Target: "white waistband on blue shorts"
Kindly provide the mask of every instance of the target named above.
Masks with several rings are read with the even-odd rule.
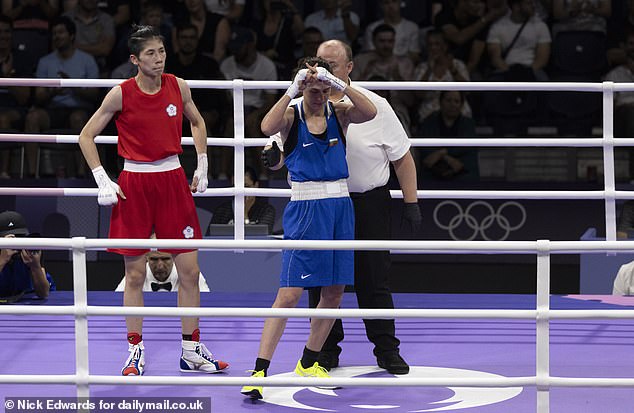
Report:
[[[323,181],[291,182],[291,201],[313,200],[317,199],[334,198],[347,197],[349,195],[346,178],[335,181]]]
[[[130,172],[144,173],[161,172],[170,171],[181,167],[178,155],[174,155],[152,162],[142,162],[125,159],[123,170]]]

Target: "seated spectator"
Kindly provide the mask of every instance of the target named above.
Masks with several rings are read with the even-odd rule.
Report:
[[[24,53],[29,70],[31,74],[39,59],[49,51],[50,39],[49,22],[58,16],[60,12],[60,0],[2,0],[2,9],[0,14],[6,16],[13,21],[14,37],[15,46]]]
[[[28,1],[3,0],[2,5],[1,14],[6,16],[16,22],[18,27],[22,28],[27,27],[42,30],[48,30],[48,20],[57,17],[60,10],[58,0],[32,1]]]
[[[301,55],[295,58],[300,59],[303,57],[309,57],[316,56],[317,50],[320,44],[325,40],[321,31],[315,27],[311,26],[305,28],[302,34],[301,39]]]
[[[82,88],[58,88],[36,87],[34,97],[36,106],[30,109],[26,116],[25,125],[25,133],[41,133],[49,129],[68,129],[73,133],[78,134],[84,126],[94,109],[99,89],[90,87]],[[95,59],[89,54],[75,48],[75,43],[76,26],[68,16],[62,16],[52,22],[51,27],[54,51],[40,59],[36,71],[36,78],[80,78],[91,79],[99,77],[99,70]],[[34,176],[36,171],[37,144],[26,144],[29,174]],[[76,173],[81,177],[84,173],[85,164],[78,150],[75,150]],[[44,170],[43,174],[52,174],[52,170]]]
[[[0,249],[0,297],[14,297],[33,292],[40,298],[47,298],[50,291],[55,291],[55,284],[51,276],[41,265],[42,252],[38,250],[26,250]],[[0,214],[0,237],[24,237],[29,235],[29,230],[22,215],[14,211],[5,211]]]
[[[362,53],[354,58],[354,67],[349,78],[353,80],[361,80],[380,79],[384,81],[407,81],[413,79],[413,64],[409,56],[394,56],[395,32],[393,27],[387,24],[380,24],[373,30],[373,38],[374,50]],[[405,130],[409,135],[410,129],[409,107],[413,102],[414,92],[390,90],[387,99],[398,114]]]
[[[205,0],[205,4],[206,8],[209,12],[221,15],[225,17],[229,22],[234,23],[239,22],[244,12],[245,4],[246,0]]]
[[[414,72],[413,79],[417,81],[451,82],[470,81],[470,76],[466,66],[463,62],[455,58],[449,53],[447,41],[441,31],[437,30],[429,30],[426,35],[426,47],[428,55],[428,59],[417,66]],[[417,90],[415,93],[418,103],[415,124],[420,125],[428,115],[440,109],[439,102],[439,98],[441,91],[425,90]],[[471,117],[472,113],[468,102],[465,102],[462,109],[462,114],[467,117]]]
[[[272,233],[276,213],[274,207],[268,203],[265,197],[245,196],[244,203],[245,224],[263,224],[267,225],[270,233]],[[221,204],[214,210],[211,222],[211,224],[234,224],[234,201],[232,200]],[[245,188],[259,188],[259,183],[256,172],[252,167],[247,167],[245,171],[244,182],[245,180]]]
[[[483,70],[482,66],[487,32],[490,24],[494,22],[507,13],[507,6],[486,9],[483,1],[463,0],[456,0],[452,8],[445,2],[442,9],[435,18],[435,27],[442,31],[449,44],[449,49],[453,56],[465,63],[473,81],[482,80]]]
[[[255,20],[251,26],[255,30],[257,37],[257,50],[272,60],[276,65],[279,78],[290,78],[294,67],[296,66],[296,60],[294,54],[296,39],[302,34],[304,27],[302,18],[291,0],[261,0],[259,3],[261,6],[260,14],[263,18]]]
[[[122,29],[131,22],[132,16],[132,11],[131,2],[126,0],[99,0],[97,3],[98,8],[112,17],[117,30]],[[78,5],[78,0],[63,0],[64,10],[67,11],[74,9]],[[138,3],[145,3],[147,2],[142,0]]]
[[[471,147],[467,148],[451,147],[449,148],[424,148],[419,151],[419,160],[423,168],[419,168],[422,180],[479,180],[479,166],[477,149]],[[442,137],[451,138],[476,137],[474,120],[461,114],[464,98],[463,92],[457,91],[442,91],[439,96],[440,104],[440,110],[427,117],[417,131],[417,136],[426,137]]]
[[[530,72],[536,81],[548,81],[548,77],[544,71],[549,59],[551,47],[551,39],[549,30],[545,23],[535,14],[534,0],[508,0],[511,12],[491,25],[487,40],[487,47],[490,61],[497,75],[502,74],[507,81],[514,81],[508,76],[518,69]],[[515,79],[519,82],[524,79]]]
[[[179,282],[179,278],[173,258],[171,254],[158,251],[151,251],[146,254],[146,276],[142,291],[147,292],[159,292],[163,291],[167,292],[178,291]],[[199,273],[199,286],[200,292],[210,292],[208,285],[202,273]],[[125,288],[125,276],[117,286],[115,291],[119,292],[123,292]]]
[[[157,28],[163,37],[163,43],[168,57],[173,55],[172,34],[172,25],[167,22],[165,17],[163,4],[158,0],[146,0],[141,6],[139,19],[135,20],[141,25],[148,25]],[[123,28],[124,32],[118,35],[117,42],[110,56],[111,65],[116,68],[121,65],[115,75],[110,75],[114,78],[127,78],[131,76],[122,76],[122,74],[129,72],[129,51],[127,41],[132,30],[132,26],[128,25]],[[136,67],[133,72],[136,74]]]
[[[257,38],[253,30],[240,26],[234,26],[228,48],[233,54],[222,61],[220,69],[226,79],[238,79],[251,80],[274,81],[279,80],[276,67],[272,60],[256,50]],[[275,102],[279,92],[274,89],[254,89],[244,91],[245,129],[246,137],[263,137],[260,127],[261,120]],[[260,164],[260,151],[249,147],[246,151],[247,157],[247,164],[254,165]],[[228,116],[225,130],[227,134],[233,133],[233,118]],[[268,168],[259,168],[263,170]]]
[[[132,8],[129,0],[99,0],[98,5],[99,9],[112,16],[115,26],[117,36],[123,35],[127,35],[127,28],[132,24]]]
[[[553,0],[553,16],[554,22],[552,26],[552,34],[555,38],[559,32],[568,31],[593,31],[607,33],[607,20],[611,15],[612,9],[611,0]]]
[[[176,28],[177,53],[166,60],[165,71],[187,80],[217,80],[224,79],[224,75],[220,70],[217,62],[212,58],[202,54],[199,47],[199,37],[197,27],[191,24],[186,24]],[[204,89],[193,89],[192,96],[205,120],[206,129],[210,133],[222,133],[224,129],[224,121],[221,116],[228,106],[228,96],[224,90]],[[184,121],[184,133],[189,133],[189,121]]]
[[[360,32],[360,20],[358,15],[351,10],[352,6],[352,0],[319,0],[319,4],[321,5],[321,9],[308,15],[303,22],[306,27],[316,27],[320,29],[323,35],[326,40],[340,40],[350,45],[354,44]]]
[[[203,0],[189,0],[184,2],[185,7],[184,14],[179,15],[174,17],[174,27],[172,30],[172,41],[174,48],[174,52],[178,52],[177,47],[176,28],[188,24],[192,24],[197,27],[198,31],[200,50],[203,55],[214,58],[219,64],[226,55],[226,49],[231,33],[231,27],[229,21],[224,16],[208,11],[205,7]]]
[[[394,49],[396,33],[393,27],[387,24],[380,24],[373,30],[372,41],[374,46],[372,50],[357,55],[354,60],[354,68],[351,74],[352,80],[366,80],[373,76],[379,76],[389,81],[411,80],[414,68],[412,61],[408,56],[399,56],[394,53]]]
[[[107,13],[98,9],[98,3],[94,0],[77,0],[77,4],[75,8],[63,14],[72,20],[76,27],[75,46],[80,50],[93,56],[99,67],[100,73],[105,75],[110,71],[108,65],[108,59],[114,47],[116,39],[115,23],[113,17]]]
[[[129,60],[122,63],[113,69],[111,73],[110,77],[114,79],[128,79],[137,75],[138,71],[138,66],[134,65]]]
[[[197,27],[191,24],[187,24],[176,28],[177,53],[167,59],[165,70],[181,78],[189,80],[212,80],[224,79],[224,75],[220,70],[217,62],[212,58],[204,55],[200,52],[198,31]],[[220,89],[199,89],[192,89],[192,96],[205,122],[207,133],[211,136],[222,136],[225,128],[227,108],[231,108],[228,91]],[[208,148],[209,158],[213,160],[210,166],[215,169],[209,172],[214,176],[229,172],[231,165],[232,152],[229,148],[213,146]],[[189,120],[183,119],[183,134],[191,136],[190,124]],[[191,146],[183,150],[195,155],[194,147]]]
[[[387,24],[393,27],[395,31],[394,55],[399,56],[408,56],[413,63],[418,63],[420,59],[419,26],[414,22],[406,19],[401,16],[401,6],[402,2],[399,0],[381,0],[380,4],[383,14],[383,19],[378,20],[369,24],[365,30],[363,50],[374,50],[374,45],[372,35],[374,29],[381,24]]]
[[[6,133],[12,131],[23,130],[27,104],[29,103],[31,87],[5,87],[0,87],[0,130]],[[9,18],[0,14],[0,77],[5,78],[13,77],[22,78],[32,77],[32,70],[29,70],[28,59],[23,52],[12,47],[12,23]],[[10,177],[10,149],[0,149],[0,179],[6,179]]]

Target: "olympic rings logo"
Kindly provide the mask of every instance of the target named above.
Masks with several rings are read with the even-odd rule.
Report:
[[[484,201],[476,201],[471,203],[463,211],[463,207],[455,201],[448,200],[440,203],[435,207],[433,214],[433,218],[436,225],[440,228],[448,231],[453,240],[466,240],[470,241],[474,239],[479,235],[485,240],[490,241],[497,240],[501,241],[506,240],[511,232],[520,228],[525,224],[527,215],[524,207],[517,202],[509,201],[502,204],[495,210],[493,206],[489,203]],[[451,209],[455,209],[456,213],[451,217],[447,223],[441,222],[439,216],[441,210],[447,211],[447,208]],[[511,225],[510,218],[505,214],[511,208],[516,208],[520,217],[516,224]],[[462,225],[463,229],[465,225],[469,228],[471,233],[466,237],[460,237],[455,233]],[[502,231],[501,235],[496,240],[486,233],[495,228]],[[475,214],[474,210],[479,207],[484,208],[485,214]]]

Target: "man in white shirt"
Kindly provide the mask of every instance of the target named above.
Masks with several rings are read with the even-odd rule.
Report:
[[[387,184],[390,176],[390,164],[393,165],[403,193],[403,221],[408,223],[414,235],[420,230],[422,218],[417,201],[416,167],[410,151],[409,139],[401,123],[386,99],[364,88],[354,85],[356,89],[365,94],[377,108],[377,115],[370,121],[358,124],[352,124],[348,127],[346,143],[347,147],[346,158],[350,175],[347,182],[355,211],[355,240],[386,240],[391,238],[391,198]],[[389,288],[389,271],[391,264],[390,251],[355,251],[355,272],[354,286],[360,308],[395,308]],[[409,372],[409,366],[399,353],[400,341],[395,337],[395,320],[364,319],[368,338],[373,344],[378,366],[393,374],[405,374]],[[334,75],[349,83],[349,75],[353,68],[352,51],[348,45],[338,40],[329,40],[318,46],[317,55],[328,62]],[[341,349],[337,344],[345,338],[341,320],[337,320],[321,350],[318,361],[320,366],[329,370],[338,366]],[[268,144],[263,153],[264,158],[276,152],[280,156],[278,147],[282,147],[281,140],[277,139],[277,145]],[[316,307],[320,293],[319,288],[311,288],[309,292],[310,307]],[[345,99],[343,95],[332,90],[329,100],[334,101]]]
[[[375,28],[381,24],[388,24],[394,28],[395,34],[394,55],[399,56],[407,56],[415,63],[419,62],[421,49],[419,39],[419,26],[414,22],[401,17],[401,0],[382,0],[380,5],[383,12],[383,19],[378,20],[371,23],[366,27],[363,45],[364,50],[375,50],[372,34]]]
[[[146,254],[147,263],[146,264],[146,277],[143,288],[144,292],[155,291],[178,291],[178,276],[172,255],[158,251],[151,251]],[[204,277],[201,272],[199,275],[199,287],[201,292],[209,292],[210,290]],[[120,292],[124,292],[125,282],[125,276],[114,291]]]
[[[544,69],[548,63],[551,49],[551,36],[547,25],[536,15],[533,0],[509,0],[510,13],[501,18],[491,25],[487,39],[487,47],[491,63],[497,71],[504,72],[516,64],[533,69],[536,80],[541,81],[549,81]]]
[[[304,27],[314,27],[319,28],[325,39],[337,39],[352,45],[356,41],[360,30],[360,20],[358,15],[351,10],[352,4],[352,0],[319,0],[321,8],[313,13],[309,14],[304,21]]]
[[[248,28],[240,26],[234,26],[229,43],[227,47],[232,54],[221,62],[220,69],[226,79],[233,79],[273,81],[278,80],[277,70],[273,61],[256,50],[257,37],[254,31]],[[277,98],[277,89],[265,90],[259,89],[257,90],[244,90],[245,119],[245,132],[248,137],[254,137],[261,136],[260,123],[263,117],[273,105]]]

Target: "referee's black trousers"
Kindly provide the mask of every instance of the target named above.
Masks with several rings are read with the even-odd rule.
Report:
[[[359,308],[394,308],[388,280],[391,263],[389,251],[355,251],[354,263],[355,267],[354,286]],[[390,194],[386,185],[363,193],[351,193],[355,214],[355,239],[360,240],[387,240],[391,238]],[[400,342],[395,335],[395,325],[394,320],[373,319],[364,319],[367,337],[375,345],[374,354],[379,357],[386,353],[397,351]],[[331,332],[321,350],[338,355],[342,351],[338,344],[344,337],[342,321],[338,318],[333,326]],[[319,303],[320,288],[309,289],[309,304],[312,309]]]

